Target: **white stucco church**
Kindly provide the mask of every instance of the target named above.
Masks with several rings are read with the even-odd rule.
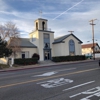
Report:
[[[40,55],[40,61],[49,60],[51,60],[52,57],[59,56],[76,55],[82,55],[81,49],[81,45],[82,41],[79,39],[73,34],[68,34],[64,36],[59,37],[55,39],[54,38],[54,31],[48,30],[48,21],[47,19],[39,18],[37,20],[36,19],[34,23],[35,25],[35,30],[30,33],[29,34],[29,38],[21,38],[20,41],[21,52],[18,53],[16,58],[31,58],[34,53],[36,53]]]

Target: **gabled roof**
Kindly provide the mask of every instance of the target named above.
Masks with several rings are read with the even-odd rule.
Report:
[[[14,45],[15,47],[15,43],[16,45],[19,44],[17,45],[24,48],[36,48],[38,47],[33,44],[33,42],[32,44],[28,38],[18,38],[17,42],[18,40],[18,43],[16,44],[16,42],[14,43],[15,42],[13,42],[9,45],[13,47]]]
[[[20,47],[24,47],[31,48],[37,48],[37,46],[36,46],[30,42],[29,38],[20,38]]]
[[[93,48],[93,43],[89,43],[91,44],[84,44],[83,43],[82,48]],[[100,48],[98,44],[99,43],[94,43],[94,46],[96,46],[96,45]]]
[[[80,43],[84,43],[74,35],[73,34],[69,34],[67,35],[66,35],[59,37],[54,40],[53,44],[59,43],[63,43],[64,41],[62,40],[64,40],[70,36],[72,35],[75,39],[76,38]]]

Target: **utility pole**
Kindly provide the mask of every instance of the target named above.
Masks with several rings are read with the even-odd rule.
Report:
[[[98,19],[93,19],[88,22],[92,22],[89,24],[92,25],[92,30],[93,42],[93,58],[95,61],[95,56],[94,43],[94,25],[97,25],[93,23],[95,22],[94,21]]]
[[[72,35],[74,31],[67,31],[70,32]]]

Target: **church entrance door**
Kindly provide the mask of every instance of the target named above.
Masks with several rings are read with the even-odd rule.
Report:
[[[51,54],[49,50],[45,50],[44,53],[44,60],[50,60],[51,58]]]

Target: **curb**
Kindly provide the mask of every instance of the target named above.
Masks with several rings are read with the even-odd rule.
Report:
[[[16,69],[12,69],[8,70],[10,69],[6,70],[0,70],[0,72],[4,72],[17,71],[22,70],[33,69],[40,68],[51,67],[55,66],[53,67],[60,65],[68,65],[72,64],[85,63],[92,62],[96,62],[98,60],[93,61],[95,60],[90,60],[92,61],[86,61],[82,62],[81,60],[81,62],[77,62],[67,63],[58,64],[50,65],[38,66],[37,68],[37,66],[29,68],[22,68]]]

